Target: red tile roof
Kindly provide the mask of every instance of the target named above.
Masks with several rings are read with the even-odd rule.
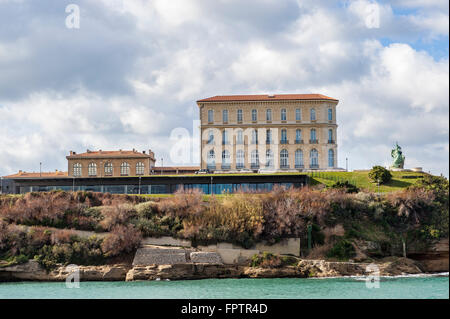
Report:
[[[55,172],[41,172],[43,173],[37,172],[31,172],[19,171],[18,173],[6,176],[3,177],[7,179],[12,178],[40,178],[38,177],[47,178],[61,178],[68,177],[68,172],[65,172],[56,170]]]
[[[84,153],[70,153],[72,154],[66,157],[67,159],[92,158],[137,158],[135,157],[142,158],[153,158],[153,156],[149,154],[145,154],[134,150],[129,151],[125,150],[121,150],[117,151],[88,151]]]
[[[197,101],[197,103],[202,102],[216,102],[239,101],[258,101],[291,100],[326,100],[337,101],[339,100],[320,94],[279,94],[277,95],[238,95],[216,96],[207,98]]]

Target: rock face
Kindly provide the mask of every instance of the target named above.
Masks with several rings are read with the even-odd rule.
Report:
[[[449,238],[441,240],[432,246],[428,251],[424,252],[413,252],[408,254],[408,258],[409,257],[420,262],[424,271],[429,272],[449,272]]]
[[[0,268],[0,281],[65,281],[66,279],[72,272],[68,267],[60,266],[48,272],[39,265],[37,261],[31,260],[26,263],[8,267]],[[129,266],[131,265],[120,264],[116,265],[88,266],[79,266],[80,281],[124,281],[127,273],[131,267]]]
[[[239,266],[234,266],[219,264],[213,264],[207,263],[203,264],[188,263],[184,264],[164,265],[134,266],[127,274],[126,279],[127,281],[142,280],[155,280],[162,279],[160,280],[168,279],[172,280],[191,279],[223,278],[238,278],[242,276],[243,271],[243,267]]]

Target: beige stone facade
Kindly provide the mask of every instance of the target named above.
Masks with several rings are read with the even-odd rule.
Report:
[[[77,154],[77,153],[71,151],[69,156],[66,157],[68,161],[68,177],[107,177],[130,176],[137,176],[150,175],[155,165],[155,159],[154,154],[151,150],[147,151],[139,152],[135,150],[129,151],[120,150],[118,151],[92,151],[88,150],[84,153]]]
[[[292,171],[316,169],[327,170],[337,169],[337,135],[336,108],[338,100],[319,94],[296,94],[294,95],[264,95],[218,96],[197,101],[200,110],[201,132],[201,168],[216,171],[254,170],[283,171]]]

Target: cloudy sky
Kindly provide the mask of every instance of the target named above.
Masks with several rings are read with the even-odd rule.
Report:
[[[449,5],[447,0],[344,1],[326,0],[108,0],[97,1],[29,0],[0,0],[0,176],[20,170],[38,171],[40,161],[44,170],[67,170],[65,157],[70,150],[81,152],[87,149],[153,149],[165,164],[193,165],[194,156],[181,164],[170,160],[170,149],[177,141],[177,134],[171,134],[175,128],[186,128],[192,136],[193,121],[198,120],[196,100],[215,95],[273,93],[320,93],[339,99],[338,112],[339,167],[345,167],[345,157],[349,158],[349,169],[367,168],[377,164],[389,165],[391,148],[396,141],[403,147],[407,167],[421,166],[428,172],[449,175]],[[76,3],[80,10],[80,28],[67,28],[66,6]]]

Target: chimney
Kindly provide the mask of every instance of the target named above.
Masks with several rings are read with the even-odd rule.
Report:
[[[146,154],[146,151],[145,150],[141,153]]]
[[[74,155],[74,153],[71,149],[70,154],[70,156]]]
[[[87,151],[87,153],[90,153],[91,152],[88,148]]]

